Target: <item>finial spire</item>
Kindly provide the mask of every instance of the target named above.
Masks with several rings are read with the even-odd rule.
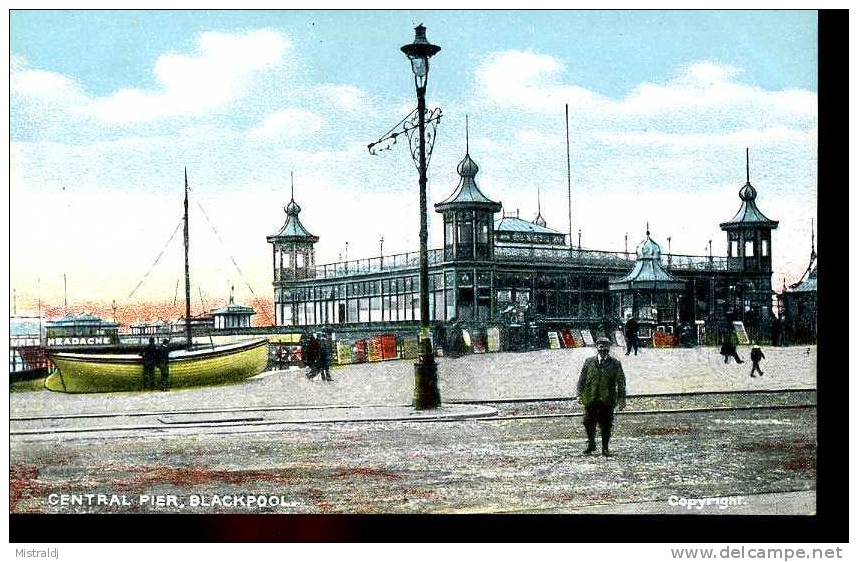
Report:
[[[188,185],[187,169],[185,166],[184,171],[184,176],[185,186],[187,189]]]
[[[291,189],[291,196],[290,200],[294,202],[294,171],[290,171]]]
[[[750,148],[746,147],[746,182],[750,184],[749,167],[749,149]]]
[[[466,116],[466,154],[469,154],[469,117],[467,113]]]
[[[540,193],[540,189],[538,186],[538,194],[537,192],[538,200],[538,215],[542,216],[541,215],[541,206]]]
[[[231,285],[230,291],[229,304],[234,304],[234,285]]]
[[[650,234],[650,228],[649,223],[647,220],[646,227],[646,234],[649,238]]]

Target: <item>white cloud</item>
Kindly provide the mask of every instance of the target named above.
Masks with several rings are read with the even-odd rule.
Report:
[[[353,85],[331,84],[324,84],[317,88],[318,92],[325,101],[332,104],[339,109],[350,111],[374,112],[373,103],[365,91]]]
[[[324,119],[315,113],[306,110],[290,108],[273,113],[267,116],[260,125],[250,131],[249,136],[253,139],[269,141],[279,138],[291,139],[298,138],[319,131],[325,123]]]
[[[566,102],[576,114],[576,123],[615,130],[619,127],[641,126],[644,122],[651,127],[692,128],[696,126],[708,130],[734,129],[752,124],[759,128],[773,127],[773,123],[804,129],[816,127],[817,95],[813,92],[798,90],[770,91],[740,82],[741,69],[708,61],[698,61],[683,67],[674,79],[663,83],[643,83],[621,99],[615,100],[576,85],[562,82],[563,62],[548,55],[517,51],[507,51],[489,55],[477,70],[478,89],[493,103],[531,112],[558,111]]]
[[[239,98],[260,75],[281,61],[290,44],[288,38],[280,32],[262,29],[240,34],[208,32],[201,34],[197,41],[197,52],[192,55],[178,54],[163,55],[155,63],[154,74],[160,88],[150,91],[133,88],[120,90],[107,97],[93,100],[85,111],[105,121],[115,123],[143,122],[164,117],[194,115],[225,106]]]
[[[596,107],[607,104],[608,100],[604,97],[577,86],[559,84],[558,79],[564,67],[558,59],[550,56],[530,52],[512,51],[491,54],[477,70],[479,85],[488,97],[501,104],[507,104],[521,109],[538,110],[558,107],[564,103],[581,107]]]

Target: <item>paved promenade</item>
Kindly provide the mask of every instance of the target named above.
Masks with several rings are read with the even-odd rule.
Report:
[[[336,367],[332,371],[333,383],[306,380],[301,369],[267,372],[240,384],[169,391],[79,395],[48,392],[15,392],[10,397],[11,418],[67,414],[127,413],[286,406],[322,406],[345,405],[402,406],[411,404],[413,397],[413,362],[399,360]],[[786,348],[763,348],[767,358],[762,364],[765,377],[749,378],[750,362],[741,365],[725,364],[715,348],[671,349],[644,349],[639,356],[623,356],[616,347],[611,351],[623,361],[629,395],[816,388],[816,347],[790,347]],[[470,355],[455,359],[439,358],[440,390],[443,402],[554,398],[572,397],[583,360],[595,353],[593,348],[581,348],[513,353]],[[747,360],[748,350],[744,348],[739,351]]]

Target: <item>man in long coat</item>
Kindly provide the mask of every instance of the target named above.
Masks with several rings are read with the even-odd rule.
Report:
[[[577,385],[578,399],[584,409],[583,423],[587,434],[588,444],[584,454],[589,455],[596,450],[595,438],[596,424],[600,426],[603,456],[610,456],[609,443],[615,407],[621,410],[625,408],[626,388],[624,373],[620,361],[609,354],[610,342],[607,338],[602,337],[597,340],[597,355],[585,360]]]
[[[638,337],[638,332],[639,326],[637,321],[634,317],[630,317],[624,327],[626,343],[626,355],[628,356],[633,348],[636,356],[638,355],[638,348],[639,344]]]
[[[143,389],[145,390],[154,389],[155,382],[154,371],[158,362],[159,352],[154,338],[150,337],[148,345],[144,349],[142,353],[143,373]]]

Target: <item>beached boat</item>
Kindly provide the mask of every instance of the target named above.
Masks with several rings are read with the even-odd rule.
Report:
[[[168,388],[215,385],[239,381],[256,375],[264,371],[268,361],[268,342],[265,338],[217,346],[194,348],[192,344],[191,322],[185,322],[187,349],[171,350],[168,355]],[[54,391],[74,393],[133,391],[143,389],[143,358],[141,353],[77,353],[56,351],[48,355],[57,370],[46,379],[44,387]],[[184,227],[186,318],[190,318],[190,279],[188,263],[188,189],[187,172],[185,172]],[[156,368],[156,377],[161,378]]]
[[[169,388],[176,388],[223,384],[242,380],[260,373],[265,369],[268,357],[267,339],[257,339],[249,341],[195,350],[177,350],[169,352]],[[45,385],[49,390],[73,393],[109,392],[142,390],[143,384],[143,365],[141,354],[102,354],[58,352],[51,354],[51,359],[58,370],[47,378]],[[156,368],[155,377],[160,377]]]

